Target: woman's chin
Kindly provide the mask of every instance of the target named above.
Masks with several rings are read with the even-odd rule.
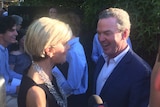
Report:
[[[60,64],[62,64],[66,62],[66,59],[63,60],[63,62],[62,60]]]

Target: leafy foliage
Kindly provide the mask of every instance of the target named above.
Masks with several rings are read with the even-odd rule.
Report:
[[[63,6],[61,7],[67,7],[71,8],[71,7],[75,8],[76,7],[80,7],[81,5],[84,1],[85,0],[25,0],[25,2],[21,3],[21,5],[26,6],[61,6],[59,7]]]

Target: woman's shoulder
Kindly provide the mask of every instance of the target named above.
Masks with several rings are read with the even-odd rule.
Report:
[[[28,93],[27,98],[27,103],[28,101],[30,105],[34,105],[38,104],[39,105],[46,106],[46,96],[44,90],[38,86],[32,86],[28,91],[27,95]]]

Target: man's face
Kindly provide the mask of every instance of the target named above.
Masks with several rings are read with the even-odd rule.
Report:
[[[49,11],[49,16],[52,18],[56,18],[57,16],[57,10],[53,8],[52,7]]]
[[[6,31],[6,33],[2,34],[0,34],[1,44],[5,47],[6,47],[10,44],[15,43],[17,42],[16,37],[18,34],[16,30],[16,25],[12,27],[12,29]]]
[[[100,42],[103,49],[104,53],[110,57],[114,57],[118,54],[119,54],[121,50],[122,40],[123,42],[122,37],[122,32],[119,31],[117,27],[117,20],[115,18],[111,17],[109,18],[100,19],[98,22],[97,27],[98,38]]]

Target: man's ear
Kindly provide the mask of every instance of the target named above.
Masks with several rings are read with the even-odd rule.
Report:
[[[129,36],[130,30],[129,29],[125,29],[122,34],[122,38],[125,39],[127,39]]]

